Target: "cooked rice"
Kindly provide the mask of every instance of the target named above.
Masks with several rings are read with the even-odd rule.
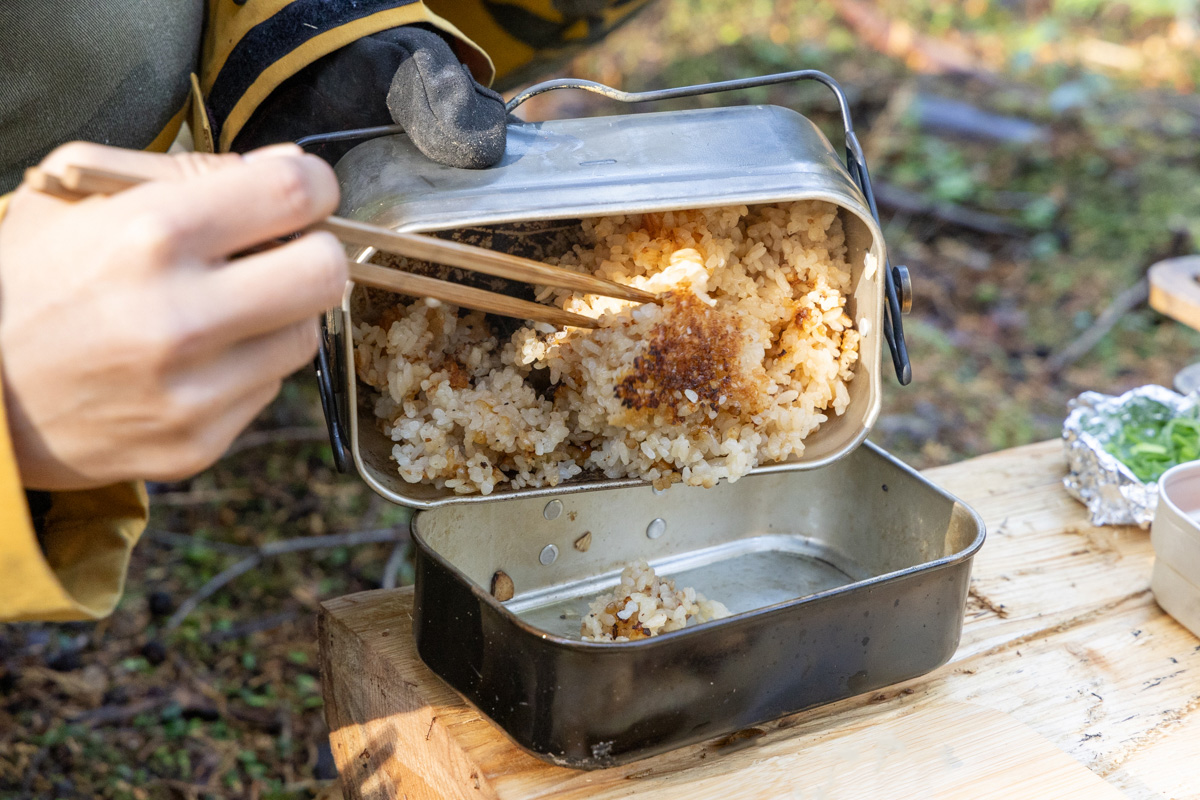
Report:
[[[699,623],[727,617],[730,613],[722,603],[708,600],[690,587],[677,590],[672,579],[659,577],[644,559],[624,568],[619,584],[610,592],[599,597],[590,603],[590,613],[582,619],[581,634],[586,641],[621,642],[640,639],[684,628],[690,620]]]
[[[374,324],[362,321],[354,329],[359,379],[380,392],[374,410],[391,440],[400,475],[408,482],[428,482],[463,493],[555,485],[585,473],[610,478],[639,477],[662,488],[676,482],[711,487],[720,479],[735,480],[759,464],[803,454],[805,438],[832,415],[845,412],[861,335],[843,308],[852,283],[843,230],[835,206],[818,200],[752,207],[740,206],[583,220],[586,242],[552,263],[670,296],[660,307],[544,288],[539,298],[599,320],[599,329],[555,331],[544,325],[528,325],[501,341],[480,313],[420,301],[403,301]]]

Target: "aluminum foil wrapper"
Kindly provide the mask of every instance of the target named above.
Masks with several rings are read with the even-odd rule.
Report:
[[[1181,413],[1195,408],[1200,399],[1197,394],[1185,396],[1158,385],[1146,385],[1117,396],[1091,392],[1084,393],[1070,402],[1068,416],[1063,425],[1063,435],[1069,469],[1064,485],[1068,492],[1088,506],[1093,525],[1136,525],[1147,529],[1153,520],[1158,500],[1157,482],[1142,483],[1130,469],[1104,449],[1105,431],[1120,428],[1123,409],[1132,402],[1145,398],[1157,401]]]

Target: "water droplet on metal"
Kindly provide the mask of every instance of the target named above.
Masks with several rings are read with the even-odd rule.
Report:
[[[648,525],[646,533],[649,539],[656,539],[660,537],[665,533],[666,527],[666,521],[661,518],[656,518]]]
[[[539,560],[541,564],[548,566],[554,563],[558,556],[558,549],[554,544],[550,544],[544,547],[539,556]]]
[[[553,520],[559,517],[563,510],[563,505],[561,501],[556,499],[548,502],[543,511],[544,518],[548,520]]]

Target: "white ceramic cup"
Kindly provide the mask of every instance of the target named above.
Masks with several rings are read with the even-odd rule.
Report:
[[[1151,530],[1151,539],[1156,555],[1151,587],[1160,606],[1196,635],[1200,637],[1200,461],[1177,465],[1168,471],[1159,479],[1159,501]]]

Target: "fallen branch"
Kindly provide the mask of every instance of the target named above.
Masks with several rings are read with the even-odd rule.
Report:
[[[227,641],[274,629],[300,618],[305,613],[298,609],[289,610],[247,620],[234,625],[227,630],[211,632],[203,637],[206,644],[218,644]]]
[[[223,710],[215,699],[200,693],[177,687],[166,695],[145,698],[120,705],[107,705],[81,713],[70,719],[70,723],[94,728],[127,723],[144,714],[157,714],[171,704],[177,705],[185,716],[197,715],[215,719]]]
[[[256,548],[227,542],[202,538],[191,535],[156,529],[147,529],[142,536],[146,539],[165,546],[183,548],[200,547],[228,554],[244,556],[258,552]]]
[[[269,542],[259,547],[253,554],[242,559],[213,577],[196,592],[183,601],[164,626],[164,633],[176,629],[198,605],[237,578],[258,567],[265,559],[287,553],[338,547],[346,547],[407,539],[409,527],[405,526],[332,535],[299,537]]]
[[[881,207],[912,216],[927,216],[948,224],[982,233],[1014,237],[1026,237],[1030,231],[1023,225],[1006,218],[943,201],[932,200],[918,193],[880,181],[872,180],[876,201]]]
[[[981,65],[974,55],[959,45],[916,32],[910,24],[903,20],[892,20],[874,4],[861,0],[836,0],[833,4],[836,15],[868,46],[891,57],[902,59],[908,68],[926,74],[951,74],[968,75],[989,84],[997,83],[996,75]]]
[[[352,546],[364,544],[385,542],[408,536],[408,524],[387,528],[319,536],[300,537],[269,542],[260,547],[261,554],[267,557],[292,552],[335,547]]]
[[[1083,333],[1056,353],[1049,356],[1045,363],[1046,370],[1052,374],[1057,374],[1077,361],[1093,349],[1106,334],[1127,314],[1146,302],[1149,296],[1149,283],[1146,277],[1142,278],[1118,295]]]
[[[211,579],[195,593],[183,601],[177,610],[168,620],[163,631],[171,631],[178,627],[183,621],[200,603],[220,590],[223,586],[258,566],[262,560],[262,555],[257,554],[245,558],[219,573]]]
[[[328,433],[325,428],[312,426],[298,426],[246,432],[233,441],[221,458],[229,458],[250,449],[271,444],[282,443],[321,443],[328,442]]]
[[[243,502],[251,500],[256,497],[255,493],[249,489],[241,488],[231,489],[205,489],[177,492],[167,492],[156,494],[151,494],[151,503],[158,505],[179,506],[200,505],[211,503]]]
[[[380,588],[391,589],[396,587],[398,573],[404,561],[405,556],[407,552],[407,539],[397,541],[385,565]]]
[[[144,699],[122,705],[110,705],[83,712],[70,720],[71,724],[93,727],[100,727],[128,722],[143,714],[156,712],[167,706],[172,700],[168,697]]]
[[[913,100],[917,123],[922,130],[942,135],[973,140],[1021,145],[1045,144],[1050,138],[1048,130],[1027,119],[999,114],[979,108],[970,103],[927,93],[918,93]]]
[[[1045,363],[1046,370],[1053,376],[1085,356],[1112,329],[1121,318],[1144,303],[1148,301],[1150,291],[1148,275],[1143,274],[1142,278],[1121,293],[1111,303],[1082,334],[1059,351],[1048,357]],[[1192,253],[1195,247],[1189,231],[1182,227],[1172,227],[1170,241],[1163,249],[1150,255],[1142,269],[1144,273],[1154,264],[1162,260],[1179,257]]]

